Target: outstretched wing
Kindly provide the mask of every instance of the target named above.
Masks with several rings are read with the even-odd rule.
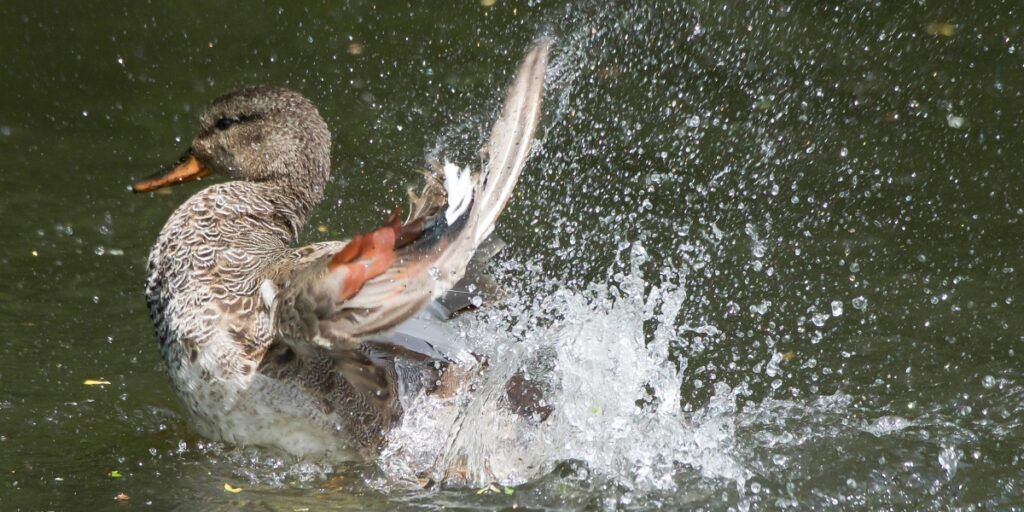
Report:
[[[496,220],[508,200],[529,154],[538,121],[549,43],[545,40],[532,47],[521,63],[485,150],[488,162],[479,176],[450,164],[427,175],[427,182],[421,194],[410,194],[412,202],[411,214],[401,223],[396,212],[385,226],[345,242],[311,246],[276,273],[263,298],[273,301],[272,317],[280,340],[301,352],[310,349],[301,345],[311,343],[332,351],[350,350],[404,323],[462,281],[475,252],[490,234]],[[432,358],[425,348],[408,344],[402,347]]]

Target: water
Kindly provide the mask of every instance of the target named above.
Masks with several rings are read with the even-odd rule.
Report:
[[[4,95],[0,99],[0,216],[0,457],[0,502],[5,510],[110,508],[119,492],[131,497],[124,507],[172,509],[550,508],[1020,510],[1024,493],[1021,272],[1024,227],[1022,6],[1011,2],[966,6],[954,2],[907,5],[719,2],[635,7],[497,1],[428,7],[365,3],[293,5],[52,5],[15,1],[1,5]],[[525,44],[541,33],[556,37],[541,143],[497,232],[509,243],[495,269],[508,293],[504,301],[458,324],[469,340],[495,363],[471,399],[415,403],[382,463],[340,466],[294,461],[268,451],[210,443],[190,433],[158,360],[140,289],[145,254],[169,212],[200,184],[152,197],[132,197],[126,185],[174,161],[193,132],[197,113],[210,98],[238,84],[288,84],[313,98],[334,130],[334,176],[305,240],[338,238],[385,218],[428,155],[470,165],[511,71]],[[547,388],[554,413],[538,426],[509,422],[488,396],[520,369]],[[460,456],[500,485],[419,489],[410,476]]]

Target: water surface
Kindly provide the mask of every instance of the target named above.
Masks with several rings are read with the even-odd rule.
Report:
[[[122,508],[294,510],[455,507],[775,509],[1021,509],[1024,492],[1024,333],[1024,169],[1024,11],[1014,2],[883,4],[687,2],[639,7],[511,1],[425,4],[330,2],[307,6],[218,2],[53,4],[15,0],[0,4],[3,94],[0,98],[0,283],[0,502],[5,510],[110,508],[119,492],[131,497]],[[510,293],[505,303],[461,325],[482,351],[503,356],[504,370],[526,368],[551,387],[558,416],[517,453],[537,463],[538,475],[509,474],[496,493],[467,489],[418,490],[395,481],[400,469],[386,463],[336,467],[208,442],[190,433],[158,358],[141,291],[146,253],[167,215],[202,183],[143,198],[127,193],[129,183],[174,161],[192,137],[199,111],[211,98],[244,83],[284,84],[317,102],[334,134],[332,182],[303,240],[336,239],[385,219],[431,154],[472,163],[516,61],[530,41],[543,33],[556,38],[541,141],[497,232],[509,243],[494,269]],[[501,450],[497,427],[481,419],[454,443],[458,449]],[[484,404],[467,404],[462,411],[486,420]]]

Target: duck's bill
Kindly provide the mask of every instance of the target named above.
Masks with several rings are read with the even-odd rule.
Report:
[[[132,187],[133,192],[139,193],[146,192],[195,180],[207,176],[211,174],[211,170],[201,162],[193,154],[189,154],[170,170],[158,174],[136,183]]]

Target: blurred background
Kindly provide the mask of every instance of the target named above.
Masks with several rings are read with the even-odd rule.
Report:
[[[1008,509],[1024,506],[1024,296],[1024,138],[1024,6],[1016,2],[662,2],[628,3],[530,1],[250,3],[212,2],[51,3],[10,0],[0,3],[0,219],[0,502],[5,510],[129,508],[275,510],[454,507],[771,509]],[[432,155],[473,164],[517,60],[533,38],[556,38],[539,143],[497,232],[509,243],[496,269],[511,298],[497,309],[529,326],[585,325],[593,318],[639,320],[636,330],[612,321],[592,340],[551,336],[548,344],[585,352],[625,341],[668,378],[644,383],[613,350],[611,374],[592,373],[597,387],[615,388],[621,378],[639,403],[614,419],[596,410],[596,429],[615,429],[630,440],[610,465],[591,447],[547,462],[543,474],[498,492],[458,489],[424,491],[391,485],[374,463],[334,467],[204,441],[190,432],[159,360],[143,297],[144,258],[168,214],[206,181],[147,197],[130,194],[129,183],[172,164],[195,134],[198,114],[211,99],[242,84],[268,83],[299,89],[319,106],[334,134],[332,181],[303,241],[339,238],[383,221]],[[652,429],[643,405],[673,394],[670,430]],[[653,449],[661,459],[631,456]]]

